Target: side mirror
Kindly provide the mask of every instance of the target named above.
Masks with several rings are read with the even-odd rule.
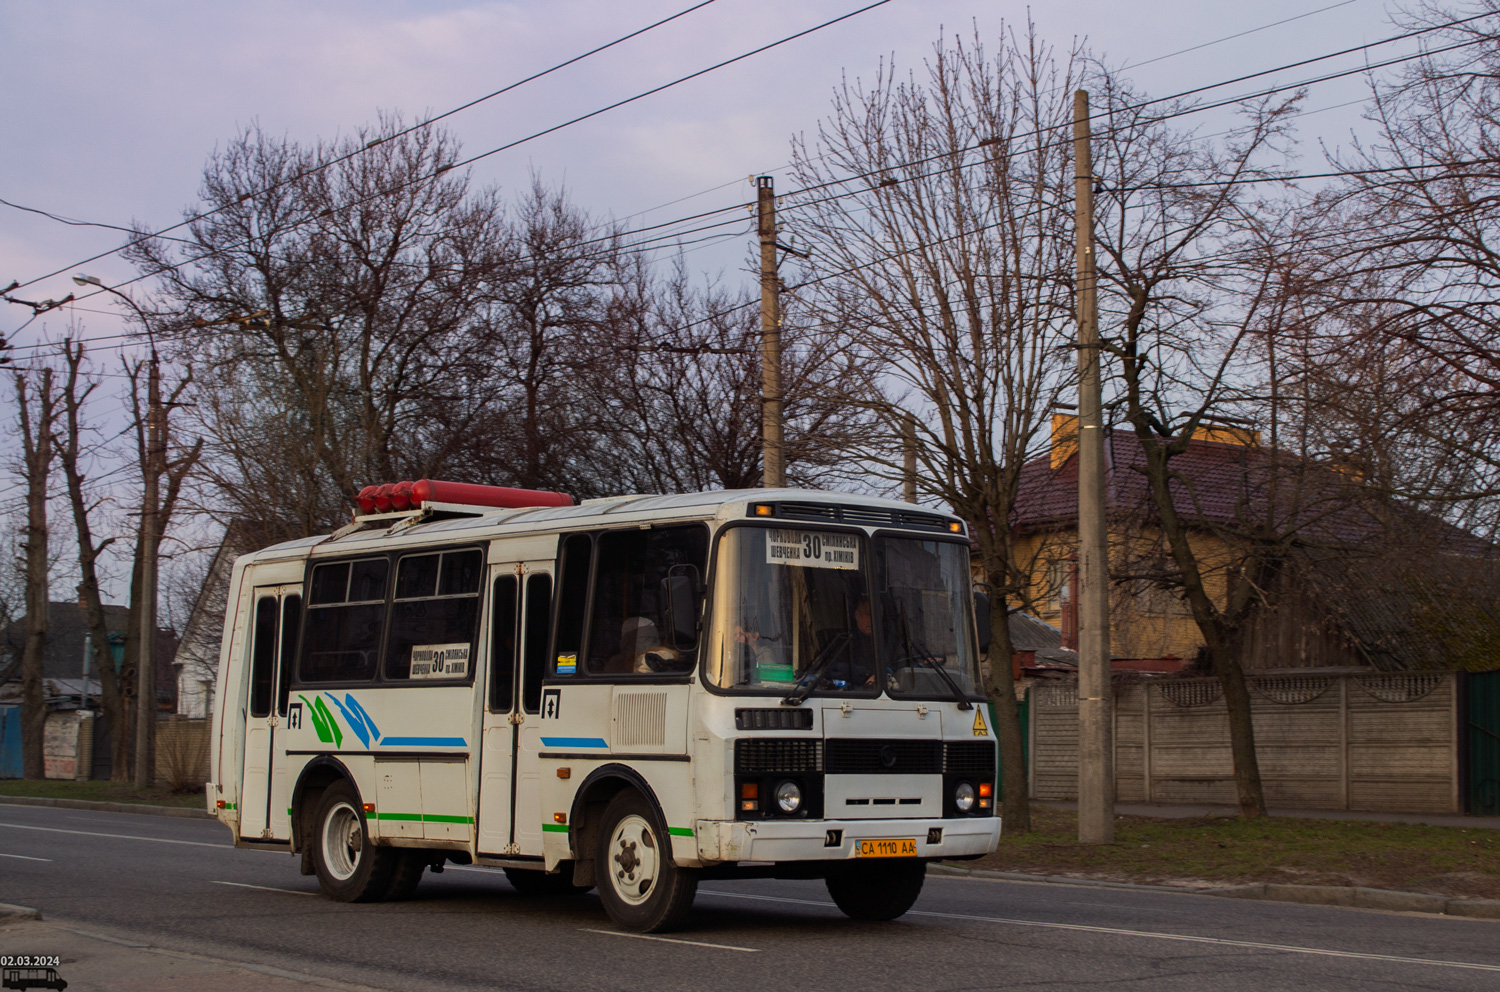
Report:
[[[672,568],[666,578],[662,580],[661,591],[666,613],[666,634],[669,646],[678,650],[690,649],[696,644],[698,629],[698,598],[699,582],[697,569],[690,565],[679,565]]]
[[[983,655],[987,655],[992,641],[991,608],[991,600],[987,590],[980,588],[975,588],[973,592],[974,609],[979,643],[979,652]]]

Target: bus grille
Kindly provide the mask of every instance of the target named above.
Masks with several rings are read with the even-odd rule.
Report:
[[[842,738],[831,738],[826,741],[826,756],[827,772],[831,774],[941,774],[943,761],[943,742],[934,740],[893,740]]]
[[[800,738],[791,739],[761,738],[757,739],[738,739],[735,743],[735,773],[741,775],[808,773],[821,772],[823,768],[823,740]]]
[[[944,772],[951,774],[972,775],[992,775],[996,772],[995,753],[995,745],[993,741],[950,741],[945,743]]]

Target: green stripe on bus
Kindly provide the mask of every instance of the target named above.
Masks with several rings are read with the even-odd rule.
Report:
[[[670,835],[675,836],[694,837],[694,831],[688,828],[681,828],[669,827],[668,831]]]
[[[567,825],[552,823],[543,823],[542,828],[544,832],[561,832],[566,833],[568,829]]]
[[[412,813],[396,813],[375,811],[367,814],[368,818],[379,820],[418,822],[472,824],[474,818],[467,816]]]

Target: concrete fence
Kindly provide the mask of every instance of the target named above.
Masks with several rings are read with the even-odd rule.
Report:
[[[1249,677],[1258,758],[1268,806],[1396,812],[1461,813],[1459,692],[1455,673],[1277,675]],[[1132,683],[1116,687],[1114,713],[1115,768],[1118,802],[1236,804],[1226,710],[1217,678]],[[1032,796],[1039,799],[1072,800],[1077,794],[1077,685],[1069,682],[1031,688],[1030,765]]]

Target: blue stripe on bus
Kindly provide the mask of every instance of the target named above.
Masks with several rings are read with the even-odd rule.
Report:
[[[465,746],[466,740],[461,737],[384,737],[380,743],[384,746],[390,747],[401,746]]]
[[[608,746],[607,742],[602,738],[572,737],[544,737],[540,739],[542,745],[548,747],[569,747],[604,748]]]

